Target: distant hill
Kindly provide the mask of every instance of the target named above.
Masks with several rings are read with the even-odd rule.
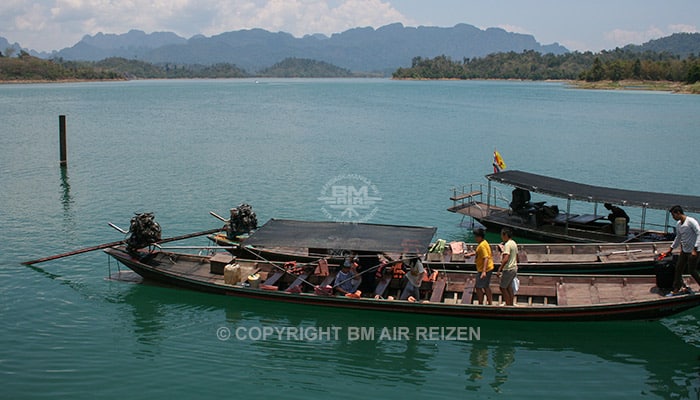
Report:
[[[353,71],[390,73],[400,66],[409,66],[414,56],[433,57],[443,54],[456,59],[480,57],[497,52],[532,50],[543,53],[563,54],[569,51],[558,44],[542,45],[531,35],[513,33],[497,28],[483,30],[467,24],[459,24],[451,28],[429,27],[407,27],[397,23],[375,29],[370,27],[353,29],[327,37],[323,35],[310,35],[300,38],[281,32],[275,33],[260,29],[233,31],[209,37],[198,35],[187,40],[174,34],[161,33],[147,34],[136,30],[122,35],[109,35],[101,34],[85,37],[73,47],[56,52],[54,56],[69,60],[97,61],[109,57],[131,58],[158,64],[172,63],[181,64],[202,64],[231,63],[251,72],[256,72],[288,58],[312,59],[328,63]]]
[[[351,71],[333,65],[328,63],[314,60],[293,58],[288,58],[268,68],[261,70],[257,75],[263,77],[283,77],[287,78],[322,77],[352,77],[353,75]]]
[[[173,33],[167,32],[156,32],[149,34],[139,30],[132,30],[125,34],[107,34],[99,33],[93,36],[86,35],[82,40],[72,47],[64,49],[52,55],[54,57],[59,57],[66,60],[87,61],[99,61],[107,58],[118,57],[132,59],[143,59],[143,55],[163,46],[181,44],[186,44],[188,40]]]
[[[7,56],[7,49],[11,48],[13,50],[11,50],[16,56],[22,50],[21,46],[17,43],[10,44],[8,40],[2,37],[0,37],[0,52],[5,56]]]
[[[693,55],[700,57],[700,33],[675,33],[670,36],[650,41],[640,45],[629,45],[624,47],[625,50],[640,52],[650,51],[660,53],[665,52],[677,55],[683,58]]]

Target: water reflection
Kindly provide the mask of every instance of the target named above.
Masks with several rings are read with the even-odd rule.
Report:
[[[120,300],[132,308],[135,337],[143,349],[157,347],[173,333],[172,324],[180,324],[179,336],[185,331],[189,338],[200,343],[196,351],[227,354],[231,358],[221,357],[219,367],[244,369],[238,373],[265,376],[267,384],[302,390],[313,384],[320,393],[330,394],[333,384],[326,389],[314,384],[316,375],[352,382],[354,387],[347,389],[347,395],[388,394],[394,389],[412,387],[429,394],[431,390],[458,389],[482,394],[513,393],[526,386],[532,396],[546,395],[548,389],[543,380],[561,383],[569,393],[586,390],[587,380],[602,381],[592,392],[603,394],[613,386],[619,392],[634,390],[664,398],[694,398],[700,388],[699,350],[659,322],[581,323],[527,323],[511,321],[489,321],[370,312],[284,304],[203,294],[174,289],[138,284],[129,287]],[[218,340],[215,331],[222,326],[231,330],[256,328],[338,328],[338,337],[305,339],[274,337],[263,340],[240,339]],[[435,341],[418,339],[414,333],[417,328],[427,326],[467,326],[480,328],[481,336],[473,341]],[[380,337],[384,328],[406,328],[412,333],[397,340]],[[355,341],[348,334],[353,327],[365,327],[367,336]],[[678,317],[682,321],[693,320],[696,328],[700,326],[694,313]],[[202,320],[183,325],[181,321],[196,315]]]
[[[515,362],[515,347],[507,345],[489,346],[482,342],[476,342],[471,345],[469,361],[465,374],[468,381],[465,386],[466,389],[472,391],[479,391],[482,387],[483,381],[487,375],[490,375],[489,371],[493,371],[493,376],[492,381],[487,384],[497,393],[501,392],[500,388],[508,379],[508,368]]]
[[[578,370],[577,377],[584,383],[588,374],[602,385],[609,380],[613,385],[610,389],[619,391],[625,389],[625,384],[638,379],[634,374],[635,368],[647,371],[641,380],[648,388],[640,388],[642,393],[650,393],[663,398],[696,398],[700,388],[700,350],[663,325],[677,326],[676,320],[694,320],[695,330],[700,324],[693,313],[682,316],[658,322],[641,321],[637,322],[581,323],[528,323],[497,321],[479,323],[483,330],[488,329],[492,336],[481,341],[465,345],[464,351],[469,353],[469,360],[464,372],[467,381],[465,388],[471,391],[483,391],[487,384],[496,393],[502,392],[514,370],[518,371],[518,381],[520,386],[528,386],[523,381],[523,373],[531,379],[533,390],[543,390],[543,396],[549,389],[537,384],[543,372],[549,370],[558,375],[552,377],[554,384],[576,387],[570,380],[572,372]],[[606,368],[619,374],[605,375]],[[532,363],[536,368],[531,370],[526,363]]]
[[[60,165],[60,198],[63,211],[64,231],[72,238],[76,228],[76,221],[74,216],[73,205],[74,201],[72,196],[67,165]]]
[[[149,294],[139,290],[130,290],[123,296],[122,301],[132,305],[133,325],[132,323],[134,337],[138,344],[137,353],[144,355],[151,356],[158,354],[161,343],[164,339],[163,331],[166,327],[167,319],[166,307],[161,300],[145,297]]]
[[[68,169],[66,165],[60,165],[60,176],[61,198],[61,202],[63,207],[64,213],[70,213],[73,202],[70,190],[70,185],[68,173]]]

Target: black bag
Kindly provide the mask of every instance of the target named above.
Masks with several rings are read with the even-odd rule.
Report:
[[[659,289],[669,291],[673,289],[673,284],[675,273],[675,266],[677,263],[678,255],[674,255],[670,258],[666,258],[660,261],[656,261],[654,267],[654,271],[656,278],[656,284]]]

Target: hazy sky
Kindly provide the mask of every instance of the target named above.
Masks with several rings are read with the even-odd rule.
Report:
[[[571,50],[598,51],[632,43],[638,44],[677,32],[697,32],[700,26],[700,0],[403,0],[31,0],[3,0],[0,4],[0,35],[12,43],[17,42],[24,47],[41,51],[57,50],[74,45],[84,36],[99,33],[124,33],[134,28],[147,32],[170,31],[187,38],[199,33],[209,36],[229,31],[254,28],[288,32],[298,37],[313,33],[332,34],[356,27],[378,27],[399,21],[407,26],[431,26],[450,27],[462,22],[482,28],[499,27],[514,32],[532,34],[542,45],[558,42]]]

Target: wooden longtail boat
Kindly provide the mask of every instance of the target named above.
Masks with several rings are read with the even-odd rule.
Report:
[[[437,269],[475,271],[474,257],[463,256],[474,250],[477,245],[458,242],[449,243],[441,253],[428,253],[428,244],[435,232],[434,228],[393,226],[366,224],[350,224],[326,221],[320,222],[272,219],[248,236],[232,239],[224,232],[208,235],[209,239],[218,244],[230,248],[230,252],[239,258],[281,261],[313,262],[322,257],[327,257],[336,263],[340,263],[344,255],[340,249],[355,250],[368,248],[367,243],[360,243],[364,238],[371,237],[375,238],[368,256],[378,253],[391,253],[391,242],[399,240],[408,243],[415,243],[417,234],[421,243],[426,243],[425,247],[412,246],[412,252],[426,254],[423,260],[425,265]],[[579,274],[652,274],[656,256],[669,248],[671,242],[637,242],[633,243],[519,244],[519,267],[522,272],[535,273]],[[491,244],[495,263],[499,262],[501,253],[497,244]],[[396,260],[401,254],[388,254]]]
[[[636,275],[653,274],[659,255],[668,249],[672,242],[637,242],[633,243],[578,243],[574,244],[558,243],[530,243],[518,245],[518,262],[519,270],[524,273],[588,274],[609,274]],[[464,254],[471,254],[476,248],[477,244],[466,244],[459,242],[454,242],[447,246],[443,253],[430,253],[426,254],[427,265],[442,269],[475,271],[475,256],[465,257]],[[491,244],[492,252],[495,265],[500,264],[502,251],[499,244]]]
[[[510,227],[516,236],[547,242],[575,242],[584,243],[599,242],[603,243],[610,242],[624,243],[644,241],[671,241],[675,234],[667,216],[664,224],[650,224],[646,219],[646,211],[650,209],[666,211],[674,205],[681,205],[686,212],[700,212],[700,196],[693,196],[628,190],[583,184],[515,170],[486,175],[489,184],[464,186],[461,191],[455,190],[451,199],[453,204],[448,211],[468,216],[490,229],[497,231],[504,227]],[[597,206],[604,203],[641,209],[641,218],[627,225],[625,220],[607,221],[608,211]],[[566,208],[560,210],[559,206],[530,201],[530,192],[566,199]],[[571,201],[593,203],[592,214],[576,214],[571,211]],[[503,184],[514,188],[510,203],[500,192],[492,183]]]
[[[439,271],[434,281],[424,282],[421,288],[423,301],[388,300],[389,295],[397,296],[402,280],[394,278],[388,279],[383,299],[329,295],[318,288],[327,288],[333,281],[334,272],[332,266],[328,276],[315,275],[308,269],[301,269],[301,275],[296,275],[273,262],[236,259],[226,252],[207,256],[192,255],[159,250],[143,250],[129,252],[124,246],[116,246],[103,251],[146,279],[194,290],[277,302],[382,311],[417,313],[475,318],[531,320],[536,321],[595,321],[602,320],[657,319],[685,311],[700,304],[700,295],[688,294],[667,297],[657,288],[654,276],[578,276],[521,274],[516,306],[479,305],[473,300],[475,273],[459,271]],[[498,300],[498,286],[495,279],[491,286]],[[693,281],[692,288],[700,291]]]

